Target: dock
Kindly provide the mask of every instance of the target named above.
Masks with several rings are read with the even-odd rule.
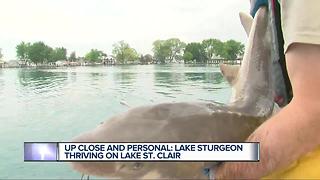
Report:
[[[224,64],[237,65],[241,65],[242,59],[238,58],[240,59],[212,59],[208,60],[204,63],[194,62],[185,62],[185,64],[211,64],[215,65]]]

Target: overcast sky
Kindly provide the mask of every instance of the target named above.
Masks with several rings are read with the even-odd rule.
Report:
[[[118,41],[123,40],[127,42],[140,53],[151,53],[152,45],[153,40],[164,39],[175,37],[185,42],[198,41],[208,38],[217,38],[222,40],[235,39],[244,43],[246,39],[245,33],[241,26],[238,15],[239,11],[249,12],[249,1],[237,0],[0,0],[0,46],[6,60],[16,59],[15,46],[22,41],[30,42],[43,41],[47,44],[53,47],[57,47],[62,46],[67,48],[69,53],[72,51],[76,51],[78,55],[82,56],[88,51],[93,48],[105,51],[109,55],[112,51],[112,44]]]

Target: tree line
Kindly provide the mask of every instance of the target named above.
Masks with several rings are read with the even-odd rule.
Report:
[[[143,55],[140,54],[126,42],[122,41],[113,44],[112,57],[116,60],[118,64],[128,64],[136,62],[139,62],[143,64],[153,62],[160,63],[183,62],[187,63],[192,62],[201,63],[205,63],[209,60],[218,58],[231,60],[243,55],[244,49],[244,45],[241,43],[234,40],[223,41],[216,39],[207,39],[200,42],[196,42],[186,43],[177,38],[172,38],[165,40],[157,40],[153,42],[153,56],[149,54]],[[92,63],[99,63],[108,57],[106,53],[97,49],[92,49],[82,58],[77,57],[75,51],[71,52],[69,56],[67,56],[67,49],[63,47],[51,47],[40,41],[32,43],[27,42],[22,42],[16,46],[16,52],[18,59],[27,62],[31,62],[36,64],[48,64],[53,63],[59,60],[66,60],[74,62],[82,59]]]
[[[62,47],[53,48],[47,45],[43,42],[39,41],[40,42],[31,43],[33,44],[29,43],[22,42],[16,46],[16,52],[18,59],[27,62],[31,62],[36,64],[51,63],[61,60],[67,59],[67,52],[66,48]]]
[[[72,62],[79,61],[77,60],[82,59],[92,63],[98,63],[103,61],[107,56],[107,54],[100,50],[96,49],[91,49],[83,58],[77,57],[76,52],[74,51],[70,53],[69,57],[67,57],[67,49],[63,47],[58,47],[54,48],[47,45],[44,42],[40,41],[38,42],[30,43],[22,42],[16,46],[16,54],[18,59],[27,62],[31,62],[36,64],[48,64],[56,62],[60,60],[68,60]],[[113,45],[113,57],[115,57],[119,63],[126,63],[135,61],[139,59],[139,55],[136,50],[132,48],[126,43],[123,40]]]
[[[170,62],[175,61],[183,61],[186,63],[192,61],[199,63],[205,63],[209,60],[216,59],[226,59],[233,60],[238,58],[238,57],[243,55],[244,51],[244,45],[240,42],[234,40],[230,40],[223,42],[217,39],[207,39],[200,42],[192,42],[187,44],[183,42],[176,38],[172,38],[165,40],[158,40],[153,43],[154,58],[158,61],[162,63]]]

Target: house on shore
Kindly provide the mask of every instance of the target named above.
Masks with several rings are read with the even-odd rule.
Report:
[[[116,59],[112,56],[108,55],[104,55],[106,56],[103,56],[102,63],[105,65],[115,65],[116,63]]]

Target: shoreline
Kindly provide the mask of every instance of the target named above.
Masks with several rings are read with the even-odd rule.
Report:
[[[122,66],[141,65],[166,65],[175,64],[194,65],[212,65],[219,66],[222,62],[222,64],[235,65],[241,65],[241,61],[233,60],[227,60],[217,63],[216,62],[218,61],[213,61],[216,63],[183,63],[185,62],[179,63],[153,63],[143,64],[139,63],[121,64],[80,64],[56,65],[25,65],[7,66],[0,66],[0,69],[4,69],[21,68],[33,68],[38,69],[36,68],[43,69],[50,69],[59,68],[78,67],[85,67],[104,66]]]

